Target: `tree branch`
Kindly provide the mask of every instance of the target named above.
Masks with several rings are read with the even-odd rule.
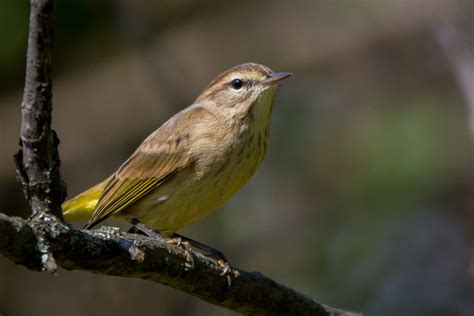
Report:
[[[212,260],[197,253],[193,253],[194,267],[190,268],[184,251],[171,245],[164,244],[145,236],[130,234],[121,234],[115,229],[107,228],[91,231],[81,231],[73,229],[47,214],[42,214],[42,221],[35,225],[43,225],[42,230],[57,263],[67,270],[84,270],[106,275],[141,278],[170,286],[205,300],[213,304],[231,309],[246,315],[274,315],[278,314],[293,315],[358,315],[350,312],[346,312],[321,304],[258,273],[239,270],[240,276],[232,281],[232,285],[228,288],[226,276],[221,276],[221,268]],[[9,217],[0,213],[0,252],[17,263],[34,270],[42,270],[42,253],[36,246],[38,242],[35,232],[27,221],[20,218]],[[128,253],[118,243],[124,237],[146,253],[142,261],[133,261]]]
[[[20,140],[21,149],[15,156],[15,161],[17,168],[17,175],[23,187],[24,193],[31,207],[33,217],[40,213],[50,212],[62,219],[61,203],[64,199],[66,190],[63,182],[60,177],[59,168],[60,162],[57,147],[59,141],[51,127],[52,95],[51,69],[53,38],[53,0],[31,0],[25,84],[21,108],[22,120]]]
[[[434,35],[442,50],[446,56],[451,69],[456,79],[461,92],[464,97],[470,121],[471,135],[474,138],[474,47],[474,43],[472,35],[474,28],[472,24],[474,17],[474,5],[472,1],[463,0],[457,2],[459,13],[449,20],[444,21],[435,31]]]

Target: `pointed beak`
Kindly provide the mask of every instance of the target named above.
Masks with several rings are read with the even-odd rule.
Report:
[[[269,77],[261,82],[262,84],[267,85],[275,84],[282,80],[283,80],[291,76],[292,74],[293,73],[285,72],[275,72],[277,73],[272,73]]]

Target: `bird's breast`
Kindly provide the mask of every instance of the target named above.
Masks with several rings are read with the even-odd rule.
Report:
[[[213,144],[210,140],[203,141],[200,148],[202,152],[192,166],[180,172],[169,182],[159,188],[152,198],[148,199],[147,206],[142,208],[149,210],[141,221],[160,231],[174,231],[182,227],[198,221],[222,205],[228,200],[250,180],[263,159],[266,150],[268,138],[268,128],[256,128],[250,124],[233,130],[233,134],[229,134]]]

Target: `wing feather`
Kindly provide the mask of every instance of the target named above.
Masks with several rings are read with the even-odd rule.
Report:
[[[207,116],[211,115],[208,111],[200,107],[196,107],[179,113],[147,138],[134,153],[118,170],[111,178],[107,184],[98,202],[93,214],[85,228],[91,228],[107,218],[122,211],[145,196],[171,177],[182,168],[188,166],[192,160],[189,154],[190,132],[191,127],[189,122],[194,120],[189,116]]]

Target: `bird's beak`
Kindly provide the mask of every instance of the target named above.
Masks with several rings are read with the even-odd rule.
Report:
[[[274,84],[291,76],[292,74],[293,73],[285,72],[275,72],[277,73],[272,73],[269,77],[261,82],[262,84],[266,85],[270,85]]]

